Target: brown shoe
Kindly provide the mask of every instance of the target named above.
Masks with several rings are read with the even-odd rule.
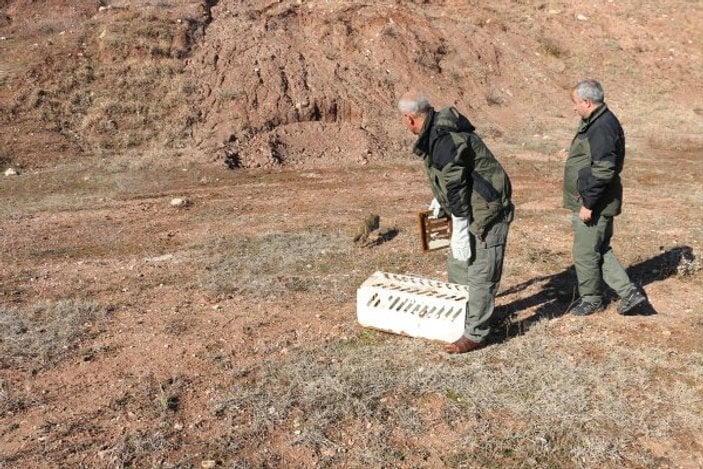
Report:
[[[463,336],[451,344],[445,345],[445,352],[450,354],[465,353],[481,348],[486,344],[482,343],[476,343],[464,336]]]

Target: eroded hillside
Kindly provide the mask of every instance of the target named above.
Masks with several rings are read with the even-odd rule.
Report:
[[[396,155],[409,143],[395,115],[394,102],[409,87],[424,88],[438,105],[453,104],[468,112],[484,136],[511,140],[542,134],[544,129],[571,126],[562,120],[570,114],[565,92],[579,77],[594,76],[605,82],[609,100],[635,135],[664,130],[696,145],[701,123],[701,53],[703,12],[699,3],[684,0],[661,2],[540,2],[509,0],[489,3],[476,1],[390,2],[227,0],[187,1],[53,0],[39,4],[25,0],[8,0],[2,3],[0,72],[2,109],[0,151],[4,164],[43,165],[64,157],[129,155],[139,158],[186,155],[208,161],[228,158],[231,166],[322,165],[343,161],[360,163]],[[657,144],[667,146],[672,138],[666,137]]]

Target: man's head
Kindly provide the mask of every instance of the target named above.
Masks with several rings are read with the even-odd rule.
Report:
[[[418,135],[422,129],[431,106],[427,97],[420,91],[411,90],[404,94],[398,102],[398,109],[402,115],[403,125],[414,134]]]
[[[598,81],[591,79],[587,79],[579,82],[573,89],[571,95],[571,99],[574,106],[573,108],[576,113],[580,115],[583,119],[587,119],[604,101],[604,92],[602,86]]]

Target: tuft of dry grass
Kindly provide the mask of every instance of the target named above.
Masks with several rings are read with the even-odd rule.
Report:
[[[0,379],[0,414],[5,415],[10,415],[22,412],[26,409],[37,405],[41,400],[41,398],[35,394],[30,395],[21,391],[19,386],[12,386],[10,383],[6,384]],[[11,428],[4,430],[7,431],[11,431],[17,428],[18,424],[14,423]]]
[[[556,40],[545,36],[542,36],[537,38],[542,50],[548,55],[560,59],[565,58],[569,56],[569,51],[564,47]]]
[[[82,339],[92,336],[92,326],[106,318],[107,308],[93,302],[79,299],[67,299],[56,301],[47,301],[19,308],[14,308],[0,305],[0,368],[14,368],[35,370],[54,365],[61,360],[75,351]]]
[[[110,449],[106,454],[106,458],[113,465],[117,467],[134,467],[139,466],[138,462],[150,461],[153,466],[158,467],[162,458],[162,454],[178,447],[174,442],[178,434],[173,430],[157,430],[153,431],[145,430],[136,430],[125,435],[115,447]]]

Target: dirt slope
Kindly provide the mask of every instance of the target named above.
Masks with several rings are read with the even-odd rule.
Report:
[[[485,135],[493,136],[518,132],[539,132],[561,113],[563,96],[577,77],[598,76],[608,83],[609,91],[623,107],[632,95],[654,100],[665,89],[675,97],[666,107],[682,110],[692,117],[691,101],[676,100],[676,92],[701,79],[699,42],[702,37],[695,27],[702,12],[687,2],[640,8],[641,4],[593,4],[514,2],[493,3],[473,2],[218,2],[204,42],[197,47],[188,66],[204,84],[202,118],[195,130],[197,143],[207,146],[227,140],[243,161],[265,164],[274,160],[297,160],[380,157],[393,151],[404,136],[393,111],[398,95],[413,85],[428,90],[438,105],[455,105],[479,119]],[[644,91],[637,85],[646,74],[648,86]],[[607,5],[608,15],[599,13]]]

